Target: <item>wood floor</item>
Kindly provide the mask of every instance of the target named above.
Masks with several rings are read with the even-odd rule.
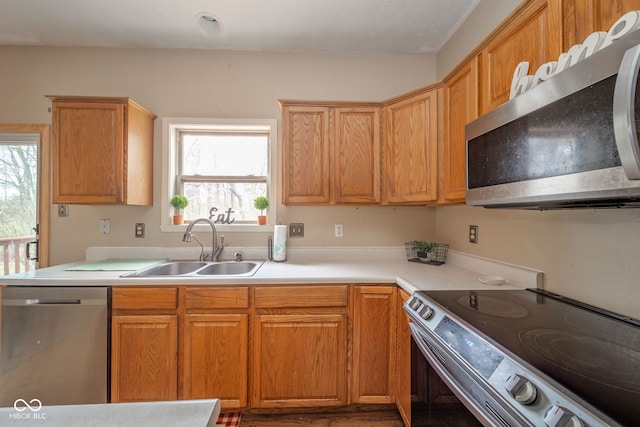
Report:
[[[240,427],[370,427],[404,427],[404,423],[394,405],[380,405],[361,407],[356,406],[334,409],[328,409],[321,412],[313,412],[302,409],[297,412],[282,412],[270,413],[264,410],[256,410],[243,412],[241,420]],[[476,420],[467,410],[452,407],[448,409],[431,409],[428,413],[422,413],[414,427],[481,427],[481,423]]]
[[[247,411],[242,414],[240,427],[260,427],[264,426],[277,427],[353,427],[357,426],[368,427],[403,427],[404,425],[398,412],[393,405],[383,405],[372,409],[369,405],[365,411],[355,406],[337,410],[328,410],[320,413],[314,412],[268,413]]]

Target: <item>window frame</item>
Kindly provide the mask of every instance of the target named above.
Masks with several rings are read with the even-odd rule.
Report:
[[[178,184],[178,132],[183,131],[200,131],[204,130],[229,132],[234,130],[261,131],[269,133],[268,156],[267,186],[270,204],[267,210],[268,225],[258,225],[256,215],[256,224],[216,224],[216,229],[221,232],[263,232],[271,230],[277,222],[276,213],[276,205],[279,198],[278,186],[276,185],[277,159],[277,119],[230,119],[163,117],[162,122],[162,182],[161,209],[161,232],[184,232],[188,224],[176,225],[172,224],[173,209],[170,204],[171,197],[175,194],[175,190]],[[196,224],[195,229],[209,227],[205,224]]]

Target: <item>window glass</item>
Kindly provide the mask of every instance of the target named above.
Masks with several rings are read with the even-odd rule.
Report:
[[[218,220],[222,223],[255,223],[260,211],[254,208],[253,201],[256,197],[266,195],[266,183],[253,183],[231,182],[219,183],[197,182],[184,182],[184,194],[190,202],[184,211],[185,219],[190,220],[198,218],[209,218],[214,221]]]
[[[236,124],[217,121],[214,123],[204,123],[172,124],[169,148],[173,152],[169,157],[173,159],[168,178],[170,197],[174,194],[181,194],[187,197],[189,203],[183,212],[185,223],[200,218],[208,218],[221,225],[257,224],[258,215],[267,215],[271,221],[275,221],[274,211],[262,212],[254,207],[253,202],[258,196],[270,197],[270,178],[271,168],[270,161],[273,157],[275,130],[275,123],[270,125],[248,123]]]
[[[182,133],[181,156],[184,175],[247,176],[266,176],[268,163],[268,135],[262,134],[246,134],[248,135],[222,133],[218,134],[202,133]]]

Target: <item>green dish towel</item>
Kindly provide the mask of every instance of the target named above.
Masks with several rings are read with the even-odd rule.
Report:
[[[105,259],[97,262],[75,266],[65,269],[65,271],[133,271],[166,261],[166,259]]]

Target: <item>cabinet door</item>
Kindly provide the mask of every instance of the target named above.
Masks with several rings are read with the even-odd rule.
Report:
[[[329,107],[311,107],[285,106],[282,111],[283,123],[283,204],[328,204],[330,200],[330,158]]]
[[[346,368],[347,316],[343,314],[301,314],[299,315],[256,315],[253,333],[254,356],[252,407],[268,408],[273,407],[304,407],[337,406],[346,404]]]
[[[334,108],[334,124],[333,182],[335,198],[335,202],[339,204],[375,204],[380,202],[380,139],[379,108]]]
[[[112,321],[112,349],[111,398],[112,402],[157,401],[162,400],[177,400],[177,315],[134,315],[132,316],[113,316]]]
[[[183,340],[184,351],[183,367],[184,399],[220,398],[223,409],[243,408],[247,406],[248,334],[248,314],[197,314],[199,315],[185,315],[183,327]]]
[[[396,386],[396,405],[401,416],[406,426],[411,426],[411,333],[409,327],[409,316],[402,308],[405,302],[410,298],[410,294],[402,290],[398,290],[398,296],[397,314],[398,318],[397,341]]]
[[[466,197],[466,146],[465,125],[478,117],[478,76],[477,59],[473,58],[472,60],[446,81],[444,89],[445,107],[444,128],[445,128],[442,153],[441,180],[443,184],[441,203],[464,202]]]
[[[630,11],[636,10],[640,10],[640,0],[563,0],[562,5],[562,10],[564,26],[564,51],[566,51],[575,44],[582,43],[587,36],[593,32],[598,31],[608,31],[611,27],[621,16]]]
[[[561,0],[536,0],[529,6],[493,39],[481,53],[482,71],[481,83],[482,91],[481,112],[485,113],[509,100],[511,85],[514,71],[519,62],[529,62],[529,74],[533,74],[539,66],[549,61],[556,60],[562,50],[562,31]]]
[[[124,127],[125,105],[116,103],[87,103],[53,102],[53,125],[52,153],[53,167],[53,203],[78,203],[115,204],[123,202],[124,168]]]
[[[396,329],[396,286],[355,286],[353,325],[353,376],[351,388],[351,402],[356,403],[395,403]]]
[[[437,200],[437,90],[433,90],[390,105],[385,108],[385,122],[386,126],[385,135],[383,190],[383,204],[423,204]]]

